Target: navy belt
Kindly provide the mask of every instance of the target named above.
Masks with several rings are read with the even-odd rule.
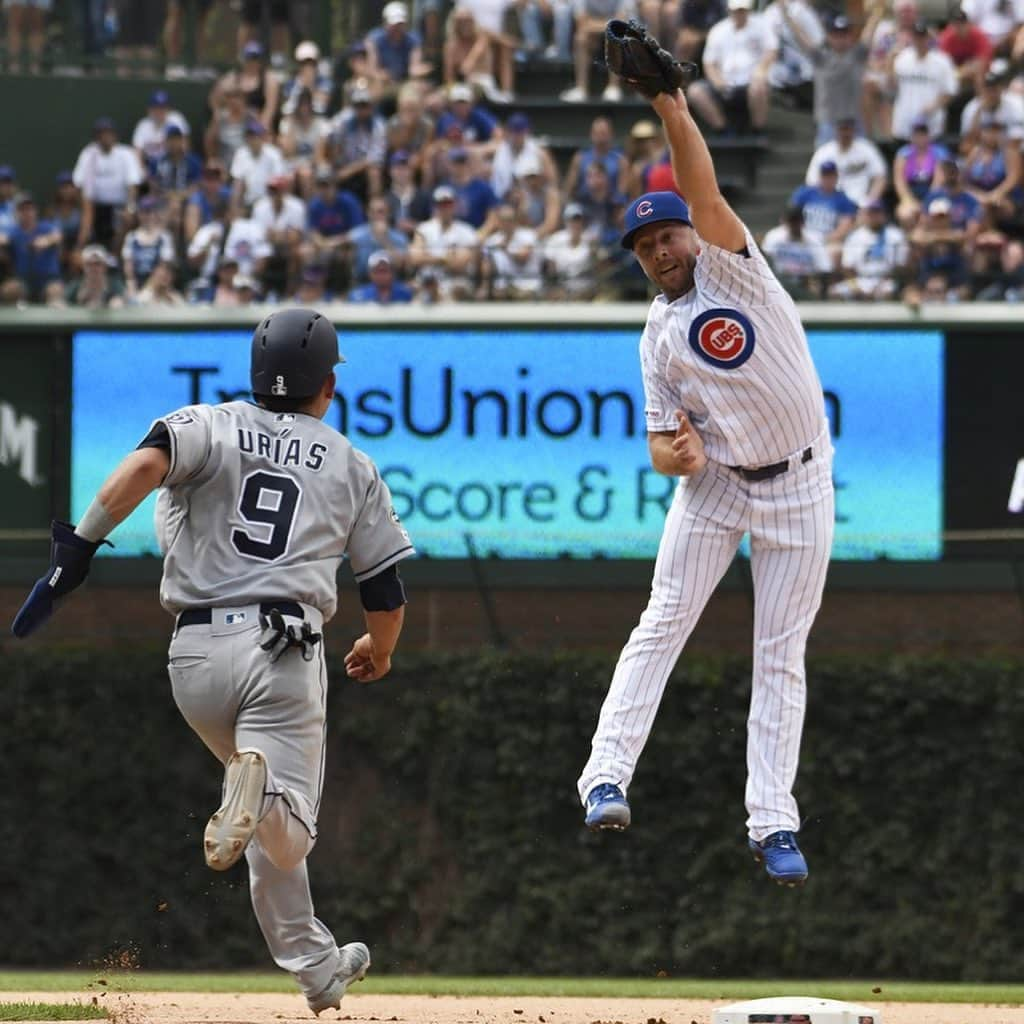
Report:
[[[176,622],[177,628],[194,625],[212,625],[212,608],[198,608],[196,609],[188,609],[179,613]],[[267,601],[259,603],[260,613],[268,616],[272,610],[276,609],[283,615],[305,619],[305,613],[300,605],[293,601]]]
[[[739,473],[746,481],[762,481],[772,479],[786,472],[790,467],[790,460],[783,460],[776,463],[754,468],[749,468],[737,466],[730,466],[729,468]],[[812,447],[808,447],[801,453],[800,464],[806,463],[812,459],[813,455]]]

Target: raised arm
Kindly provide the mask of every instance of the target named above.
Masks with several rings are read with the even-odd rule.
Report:
[[[740,252],[747,244],[744,225],[726,201],[719,190],[712,159],[704,139],[690,112],[683,92],[678,90],[673,93],[660,93],[650,102],[662,121],[669,146],[675,183],[689,205],[693,225],[698,235],[708,243],[731,252]]]

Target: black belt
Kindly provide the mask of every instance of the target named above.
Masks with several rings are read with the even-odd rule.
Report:
[[[729,468],[739,473],[746,481],[762,481],[772,479],[786,472],[790,466],[789,460],[783,460],[779,462],[754,468],[749,468],[737,466],[730,466]],[[800,460],[801,464],[810,461],[813,456],[812,448],[808,447],[802,453]]]
[[[179,613],[176,622],[177,628],[194,625],[211,625],[213,620],[212,609],[208,608],[199,608],[195,609],[187,609]],[[291,601],[266,601],[259,604],[261,615],[269,615],[272,610],[276,609],[283,615],[296,617],[301,619],[305,619],[305,612],[298,603]]]

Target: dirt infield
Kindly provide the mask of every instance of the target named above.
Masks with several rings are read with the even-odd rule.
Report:
[[[346,997],[339,1012],[328,1011],[320,1016],[319,1021],[394,1022],[401,1024],[710,1024],[712,1009],[728,1002],[665,999],[432,997],[414,996],[361,995],[356,992]],[[0,993],[0,1002],[95,1002],[107,1008],[116,1024],[278,1024],[282,1021],[314,1020],[300,996],[279,995],[168,993],[124,993],[93,990],[74,993]],[[883,1024],[1023,1024],[1024,1008],[963,1004],[877,1004]]]

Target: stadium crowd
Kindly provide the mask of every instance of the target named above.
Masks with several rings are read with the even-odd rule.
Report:
[[[643,294],[644,282],[617,242],[628,200],[644,191],[674,187],[667,152],[656,121],[640,116],[626,138],[616,138],[611,119],[598,115],[589,126],[589,141],[563,166],[515,104],[517,71],[527,58],[559,62],[576,75],[560,97],[568,106],[584,100],[607,17],[639,15],[681,58],[701,63],[703,76],[688,88],[688,99],[710,135],[763,132],[773,102],[804,111],[814,123],[817,147],[778,224],[763,236],[762,249],[800,298],[924,302],[1024,298],[1024,77],[1024,0],[962,0],[962,7],[931,17],[912,0],[870,0],[860,19],[801,0],[774,0],[759,12],[750,0],[464,0],[453,6],[426,0],[413,11],[400,0],[384,5],[378,25],[334,60],[308,38],[295,45],[288,63],[274,25],[272,61],[259,41],[244,35],[237,66],[216,78],[210,89],[208,123],[192,126],[173,104],[173,82],[153,92],[124,140],[110,117],[96,119],[91,138],[56,177],[51,194],[37,197],[19,189],[13,154],[0,144],[0,303],[82,307],[203,303],[222,307],[264,301],[404,303],[498,299],[590,300]],[[46,2],[7,3],[8,55],[24,48],[28,9],[38,14]],[[610,79],[602,95],[609,104],[622,99],[621,84]]]

